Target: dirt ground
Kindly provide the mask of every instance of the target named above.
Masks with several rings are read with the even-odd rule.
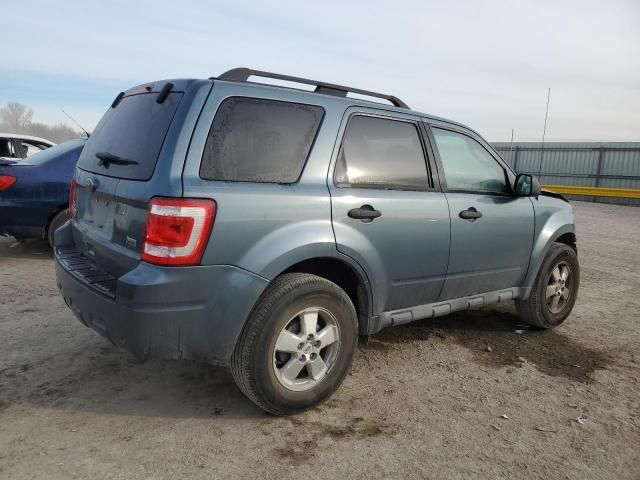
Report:
[[[41,243],[11,247],[11,240],[0,240],[0,479],[133,478],[360,478],[512,478],[583,479],[640,478],[640,208],[574,202],[582,276],[578,303],[566,323],[553,331],[515,331],[519,322],[511,303],[385,330],[359,348],[351,374],[334,397],[320,408],[292,418],[267,417],[240,394],[226,370],[200,363],[151,360],[141,363],[78,323],[57,294],[52,258]]]

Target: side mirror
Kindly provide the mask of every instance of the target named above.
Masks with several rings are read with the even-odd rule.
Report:
[[[514,192],[516,196],[521,197],[533,197],[538,198],[541,192],[541,186],[537,178],[529,174],[517,174],[514,186]]]

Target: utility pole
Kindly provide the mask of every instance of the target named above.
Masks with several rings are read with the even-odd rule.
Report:
[[[511,136],[510,147],[510,151],[509,149],[510,154],[509,158],[512,159],[513,144],[514,136],[514,129],[511,129]]]

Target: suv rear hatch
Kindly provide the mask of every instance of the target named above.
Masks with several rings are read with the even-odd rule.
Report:
[[[73,228],[74,246],[62,249],[60,257],[73,259],[77,267],[95,273],[97,277],[117,278],[134,268],[140,262],[140,249],[143,239],[147,206],[150,199],[156,196],[180,197],[182,193],[182,171],[191,131],[213,83],[202,80],[170,80],[139,86],[118,95],[99,123],[86,145],[77,164],[72,209],[74,215]]]

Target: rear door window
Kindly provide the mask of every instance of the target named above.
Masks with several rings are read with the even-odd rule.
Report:
[[[340,150],[333,180],[338,187],[356,187],[407,190],[424,190],[429,188],[427,167],[424,152],[416,124],[410,122],[360,115],[356,115],[350,119]]]
[[[166,135],[183,94],[179,92],[171,92],[162,103],[156,103],[158,93],[149,93],[125,96],[116,106],[107,112],[87,142],[77,166],[84,170],[118,178],[137,180],[147,180],[151,178]],[[124,159],[138,162],[134,164],[122,165],[114,163],[99,165],[98,153],[108,153]]]
[[[312,146],[324,114],[322,107],[287,102],[243,97],[231,97],[221,103],[212,124],[207,140],[200,168],[200,177],[209,180],[289,184],[297,182],[301,174]]]

